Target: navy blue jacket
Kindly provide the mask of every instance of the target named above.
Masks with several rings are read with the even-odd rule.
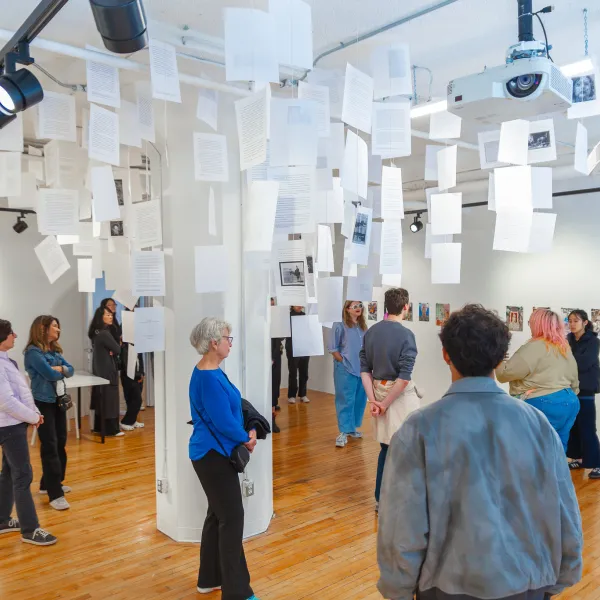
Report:
[[[573,334],[569,334],[567,337],[578,367],[580,387],[580,396],[587,397],[591,397],[600,392],[600,361],[599,357],[600,349],[600,341],[594,331],[586,331],[578,341]]]
[[[64,358],[59,352],[45,352],[36,346],[31,345],[26,348],[24,359],[25,368],[30,378],[31,382],[32,395],[36,401],[51,403],[56,403],[56,382],[65,378],[71,377],[74,373],[74,369]],[[63,366],[63,372],[61,373],[51,369],[56,366]]]

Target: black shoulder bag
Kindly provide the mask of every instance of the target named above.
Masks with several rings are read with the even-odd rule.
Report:
[[[66,412],[73,407],[73,402],[71,396],[67,392],[66,383],[64,377],[63,379],[55,382],[55,389],[57,406],[62,412]],[[60,387],[59,384],[63,384]]]
[[[250,452],[243,443],[234,447],[228,458],[230,463],[237,472],[242,473],[245,471],[246,467],[250,460]],[[221,449],[224,455],[226,455],[226,451],[220,441],[214,433],[209,425],[203,418],[199,410],[198,409],[197,413],[201,420],[206,426],[213,437]]]

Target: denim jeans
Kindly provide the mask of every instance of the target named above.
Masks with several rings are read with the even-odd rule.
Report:
[[[596,422],[596,409],[594,396],[585,396],[579,395],[580,409],[570,434],[567,452],[567,456],[572,459],[582,460],[583,468],[592,469],[600,467],[600,444],[597,433]]]
[[[570,432],[579,411],[579,400],[573,390],[569,388],[548,395],[526,399],[527,403],[541,411],[547,418],[550,423],[558,433],[566,453]]]
[[[334,372],[335,402],[338,425],[338,428],[341,433],[352,433],[357,431],[362,425],[367,399],[366,393],[363,386],[361,378],[349,373],[343,364],[334,360]]]
[[[27,439],[27,423],[12,426],[0,427],[0,445],[2,449],[2,470],[0,474],[0,523],[6,523],[11,517],[12,507],[16,503],[16,510],[22,533],[33,533],[39,526],[36,510],[30,488],[33,476]]]
[[[382,482],[385,464],[389,445],[381,443],[380,445],[381,447],[380,453],[378,459],[377,471],[375,493],[375,498],[376,502],[379,502]]]

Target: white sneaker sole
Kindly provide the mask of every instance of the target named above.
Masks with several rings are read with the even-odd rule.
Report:
[[[0,530],[0,535],[10,533],[20,532],[20,528],[15,528],[17,529],[6,529]]]
[[[69,510],[70,508],[70,506],[67,502],[66,506],[55,506],[54,504],[50,503],[50,505],[54,510],[61,511]]]
[[[296,400],[294,399],[289,399],[288,397],[288,403],[291,404],[296,404]]]
[[[202,594],[207,594],[211,593],[215,591],[219,591],[221,590],[221,586],[213,588],[203,588],[197,587],[197,591]]]
[[[39,546],[48,546],[53,545],[57,543],[58,539],[53,540],[48,542],[38,542],[25,538],[21,538],[21,541],[28,544]]]

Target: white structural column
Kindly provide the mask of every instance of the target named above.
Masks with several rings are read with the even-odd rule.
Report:
[[[167,126],[159,122],[156,131],[168,132],[168,167],[163,156],[164,192],[164,243],[166,254],[167,295],[165,301],[167,330],[165,355],[156,354],[156,476],[168,479],[168,493],[157,493],[157,528],[177,541],[199,542],[207,509],[207,501],[188,456],[188,444],[191,433],[188,388],[193,369],[199,358],[189,342],[190,331],[204,317],[215,316],[232,323],[234,340],[231,355],[222,365],[229,378],[263,415],[270,419],[270,361],[267,313],[260,319],[243,305],[248,300],[243,290],[244,279],[241,258],[242,193],[233,98],[223,94],[219,108],[220,133],[228,136],[230,182],[212,184],[215,192],[217,236],[208,234],[208,201],[210,184],[194,180],[193,131],[203,132],[205,126],[195,118],[195,92],[184,88],[184,105],[167,104]],[[267,530],[273,512],[272,491],[272,451],[270,435],[266,441],[259,441],[246,474],[255,483],[255,495],[245,500],[245,536],[256,535]],[[196,294],[195,289],[194,246],[226,245],[229,259],[229,292],[223,293]],[[266,307],[268,289],[261,289]],[[249,293],[253,297],[260,292],[255,289]],[[246,315],[250,323],[243,323]]]

